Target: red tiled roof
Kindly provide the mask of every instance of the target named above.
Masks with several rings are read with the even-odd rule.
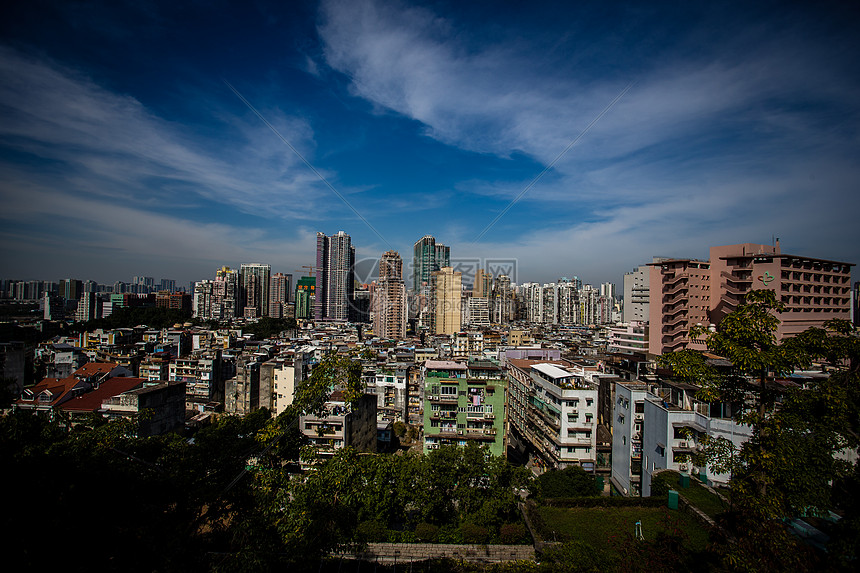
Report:
[[[98,388],[70,400],[62,405],[61,409],[65,411],[84,412],[93,412],[101,408],[102,402],[107,399],[141,387],[146,380],[139,378],[115,377],[107,380],[101,383]]]
[[[104,363],[98,362],[91,362],[86,364],[74,372],[73,376],[88,377],[97,374],[106,374],[118,366],[118,364],[108,362]]]
[[[73,376],[64,379],[46,378],[36,385],[28,389],[33,392],[33,400],[22,398],[17,399],[18,404],[37,404],[41,406],[55,405],[60,401],[71,391],[82,382]],[[40,402],[37,397],[46,390],[54,396],[50,403],[46,402]]]

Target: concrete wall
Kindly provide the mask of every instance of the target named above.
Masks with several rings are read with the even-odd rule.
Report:
[[[367,561],[380,563],[411,562],[432,559],[447,558],[472,562],[485,563],[535,559],[535,551],[532,545],[466,545],[444,544],[422,544],[370,543],[364,551],[342,553],[334,556],[342,556],[349,559],[359,559]]]

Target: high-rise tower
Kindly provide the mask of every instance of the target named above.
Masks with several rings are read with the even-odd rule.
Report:
[[[462,273],[454,272],[452,268],[447,266],[433,273],[432,319],[433,333],[438,334],[452,335],[460,331],[461,326],[462,288]]]
[[[379,265],[379,284],[375,285],[372,296],[373,327],[375,335],[381,338],[390,338],[401,339],[405,338],[407,317],[407,305],[405,285],[402,276],[402,259],[397,251],[387,251],[382,255]]]
[[[252,263],[245,263],[240,266],[240,272],[242,284],[243,304],[244,308],[243,315],[248,318],[259,318],[268,315],[269,288],[271,269],[270,264]]]
[[[446,266],[450,266],[450,247],[441,244],[437,244],[434,237],[430,235],[426,235],[414,244],[413,273],[413,289],[416,293],[420,293],[422,284],[427,285],[429,288],[432,273]]]
[[[351,237],[343,231],[339,231],[336,235],[328,236],[321,232],[317,232],[317,252],[316,263],[317,271],[316,294],[314,317],[316,321],[349,321],[349,301],[352,297],[354,286],[355,249],[351,244]]]

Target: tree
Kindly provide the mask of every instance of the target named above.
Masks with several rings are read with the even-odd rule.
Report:
[[[598,495],[595,477],[579,466],[570,466],[561,470],[552,470],[544,473],[539,478],[542,496],[549,498],[592,496]]]
[[[701,457],[719,473],[732,473],[731,491],[734,514],[726,517],[726,524],[741,537],[756,539],[755,543],[727,543],[722,546],[728,565],[762,569],[778,555],[784,564],[811,563],[803,548],[773,520],[834,508],[833,484],[845,483],[856,468],[838,456],[839,451],[859,446],[860,415],[860,341],[844,321],[829,321],[823,329],[812,329],[778,343],[775,334],[780,322],[775,314],[785,309],[771,291],[751,291],[736,311],[726,316],[716,330],[692,329],[691,337],[703,337],[710,351],[732,363],[729,368],[716,367],[699,352],[684,351],[663,357],[663,364],[671,367],[676,375],[701,384],[700,397],[708,400],[721,399],[743,404],[745,400],[753,407],[738,410],[735,419],[753,426],[752,437],[738,450],[727,440],[704,437]],[[833,364],[844,364],[849,367],[824,378],[813,379],[803,388],[775,388],[773,377],[790,374],[795,368],[808,367],[815,359],[824,359]],[[781,534],[755,535],[749,528],[761,528],[763,523]]]

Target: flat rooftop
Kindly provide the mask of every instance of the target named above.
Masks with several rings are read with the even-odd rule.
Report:
[[[544,363],[531,365],[531,368],[554,379],[569,378],[573,376],[573,374],[555,365]]]

